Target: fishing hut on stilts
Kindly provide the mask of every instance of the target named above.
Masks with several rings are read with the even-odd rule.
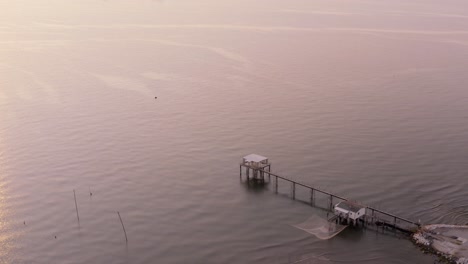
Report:
[[[326,210],[333,213],[333,216],[327,220],[331,222],[343,223],[349,225],[351,224],[357,226],[359,222],[365,225],[373,225],[391,228],[397,230],[407,233],[412,233],[414,229],[419,229],[422,225],[418,222],[412,221],[378,209],[373,207],[360,204],[353,202],[349,199],[288,178],[271,172],[271,164],[268,158],[257,154],[251,154],[244,157],[240,165],[240,177],[242,181],[242,171],[244,167],[248,183],[250,180],[261,183],[265,182],[265,173],[270,181],[271,176],[275,177],[274,191],[279,194],[278,186],[280,180],[291,184],[291,198],[296,200],[296,188],[299,187],[310,191],[310,204],[317,207],[316,200],[317,200],[316,193],[327,198]]]
[[[265,174],[267,174],[270,180],[271,163],[270,165],[268,158],[257,154],[251,154],[244,157],[240,166],[240,177],[242,180],[242,169],[244,166],[246,176],[248,181],[252,179],[253,180],[259,182],[265,182]]]
[[[366,206],[361,205],[350,201],[341,201],[334,206],[334,213],[336,220],[337,223],[349,225],[350,224],[356,226],[359,220],[363,222],[366,215]]]

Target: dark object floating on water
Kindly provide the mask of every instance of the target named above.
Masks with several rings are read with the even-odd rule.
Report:
[[[25,221],[24,220],[24,225],[26,225]]]
[[[157,97],[154,98],[157,99]]]
[[[57,236],[55,236],[55,239],[57,239]]]

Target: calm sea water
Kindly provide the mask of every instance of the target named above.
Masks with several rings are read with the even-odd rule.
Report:
[[[293,227],[312,215],[325,215],[322,210],[288,198],[289,186],[283,183],[277,196],[270,186],[250,186],[239,180],[238,164],[242,156],[253,153],[269,156],[275,172],[423,223],[468,224],[468,74],[468,2],[460,1],[271,0],[204,0],[128,1],[0,0],[0,263],[432,263],[435,258],[424,254],[409,241],[391,233],[349,229],[330,240],[321,240]],[[129,237],[126,245],[117,210],[121,215]],[[76,193],[80,222],[77,221],[73,189]]]

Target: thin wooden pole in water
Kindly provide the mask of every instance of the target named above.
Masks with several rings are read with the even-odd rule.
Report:
[[[292,182],[292,195],[293,197],[291,198],[295,199],[295,182]]]
[[[314,205],[314,190],[315,189],[311,188],[311,198],[310,196],[311,205]]]
[[[128,241],[128,240],[126,232],[124,225],[124,224],[121,217],[119,212],[117,212],[120,220],[121,224],[122,225],[126,240],[127,243]]]
[[[268,177],[269,181],[271,177],[270,171],[271,173],[271,165],[268,165]]]
[[[76,210],[78,222],[79,222],[79,216],[77,202],[75,190],[73,190],[74,194],[74,197]]]
[[[278,178],[276,175],[275,184],[275,192],[278,193]]]

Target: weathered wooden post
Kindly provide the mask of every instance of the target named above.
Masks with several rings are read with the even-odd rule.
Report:
[[[311,205],[314,205],[314,190],[315,189],[311,188],[311,194],[310,199]]]
[[[278,193],[278,176],[276,176],[275,183],[275,192]]]
[[[117,212],[122,226],[124,233],[126,241],[127,244],[128,242],[128,240],[125,228],[121,217],[119,212]]]
[[[292,182],[292,194],[294,200],[295,198],[295,182]]]
[[[73,190],[74,194],[74,199],[75,203],[76,211],[78,222],[79,224],[80,221],[79,216],[77,203],[75,190]]]

